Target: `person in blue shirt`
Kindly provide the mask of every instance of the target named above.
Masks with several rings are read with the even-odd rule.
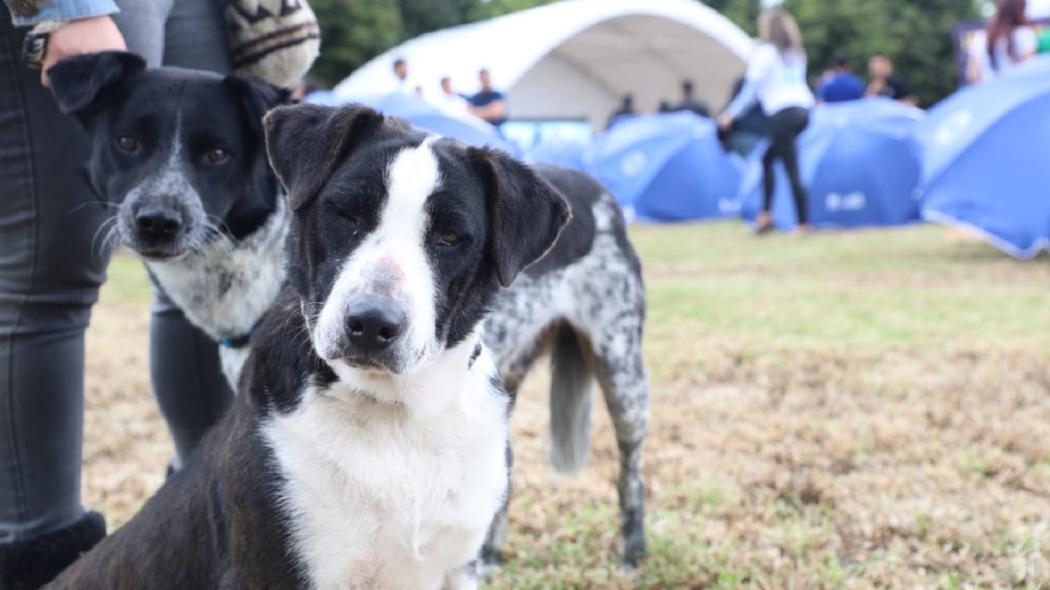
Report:
[[[852,73],[850,61],[847,57],[840,55],[835,58],[835,67],[819,87],[818,94],[818,100],[823,103],[829,103],[842,102],[861,99],[865,96],[866,87],[862,80]]]
[[[484,68],[479,71],[479,78],[481,85],[481,90],[470,98],[471,108],[471,113],[497,127],[501,126],[507,119],[507,110],[505,96],[502,92],[493,89],[489,70]]]

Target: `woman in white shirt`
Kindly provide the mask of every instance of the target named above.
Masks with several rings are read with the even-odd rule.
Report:
[[[814,103],[814,97],[806,81],[807,58],[796,21],[790,14],[780,8],[763,11],[759,19],[759,32],[763,43],[755,49],[748,61],[744,87],[719,118],[719,126],[725,131],[731,126],[735,118],[758,102],[769,119],[770,145],[763,158],[764,179],[763,188],[763,207],[756,221],[756,232],[763,233],[773,228],[771,210],[775,179],[773,165],[777,159],[782,160],[790,180],[798,217],[799,231],[809,230],[808,197],[800,178],[796,140],[808,124],[810,110]]]
[[[982,41],[979,36],[971,45],[967,75],[969,83],[978,83],[988,81],[1004,74],[1037,53],[1038,49],[1038,39],[1034,30],[1028,23],[1026,15],[1026,0],[1000,0],[994,17],[989,23]]]

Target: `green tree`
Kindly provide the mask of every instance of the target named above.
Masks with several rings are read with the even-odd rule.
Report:
[[[311,5],[316,14],[321,27],[322,40],[321,55],[310,72],[310,76],[330,85],[336,83],[369,60],[401,41],[403,37],[402,17],[398,4],[384,0],[311,0]]]
[[[471,13],[481,4],[480,0],[401,0],[397,2],[400,8],[402,23],[402,31],[405,39],[409,39],[425,33],[461,24],[469,21]]]
[[[762,4],[760,0],[709,0],[704,3],[721,13],[731,20],[751,35],[757,35],[757,19],[762,9]]]
[[[469,21],[475,21],[482,20],[550,3],[556,0],[488,0],[483,2],[478,2],[472,8],[469,13]]]

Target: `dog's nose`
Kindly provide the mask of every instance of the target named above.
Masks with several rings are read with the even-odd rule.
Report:
[[[167,208],[152,206],[144,206],[137,211],[135,217],[136,228],[146,237],[161,239],[174,237],[182,227],[182,217],[178,212]]]
[[[369,296],[354,298],[349,307],[346,320],[346,333],[350,344],[362,352],[369,353],[379,352],[389,348],[402,332],[404,324],[404,312],[392,299]]]

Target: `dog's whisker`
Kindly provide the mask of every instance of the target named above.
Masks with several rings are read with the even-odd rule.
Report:
[[[118,228],[118,214],[107,218],[101,223],[92,236],[91,245],[91,252],[100,257],[103,254],[108,242],[114,233]],[[105,235],[101,243],[97,242],[100,235]],[[97,254],[95,249],[97,244],[99,247]]]

